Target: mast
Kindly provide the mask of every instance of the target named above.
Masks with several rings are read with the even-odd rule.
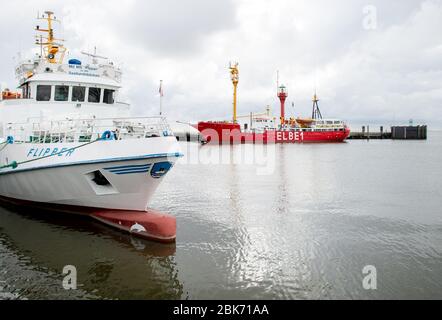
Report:
[[[46,36],[37,36],[36,44],[40,46],[45,59],[50,63],[54,64],[58,63],[60,64],[63,62],[66,49],[60,42],[65,40],[55,38],[54,35],[53,22],[59,22],[53,15],[55,14],[51,11],[47,11],[40,17],[38,17],[38,20],[45,20],[47,23],[47,29],[42,29],[38,24],[35,30],[46,34]]]
[[[278,94],[279,86],[279,70],[277,70],[277,74],[276,85],[277,92]]]
[[[162,107],[163,91],[163,80],[160,80],[160,86],[159,90],[160,98],[160,116],[162,116]]]
[[[237,87],[239,80],[239,73],[238,64],[237,62],[235,63],[230,63],[229,70],[230,68],[231,80],[232,82],[234,87],[233,100],[233,123],[237,123]]]
[[[312,101],[313,101],[312,119],[316,120],[318,119],[322,119],[322,115],[318,105],[319,99],[317,98],[317,94],[315,89],[315,93]]]
[[[90,53],[85,51],[81,51],[81,55],[82,54],[91,58],[92,62],[92,64],[96,64],[95,65],[99,63],[97,59],[108,60],[109,58],[103,56],[97,55],[97,47],[94,47],[94,53]]]

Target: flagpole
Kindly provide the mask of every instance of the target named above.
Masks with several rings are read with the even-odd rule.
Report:
[[[162,116],[162,100],[163,96],[162,85],[163,80],[160,80],[160,116]]]

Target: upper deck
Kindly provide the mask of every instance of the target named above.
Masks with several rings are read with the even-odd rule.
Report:
[[[22,121],[27,118],[34,117],[53,117],[68,116],[72,114],[81,114],[85,116],[105,117],[128,116],[130,106],[125,103],[118,102],[118,96],[122,78],[122,70],[104,57],[98,56],[96,52],[92,54],[82,52],[82,59],[65,58],[67,50],[62,43],[64,41],[55,38],[53,24],[57,21],[52,12],[47,12],[38,19],[47,21],[47,28],[36,26],[36,32],[43,32],[45,36],[36,36],[37,43],[40,47],[40,52],[30,59],[21,60],[15,68],[15,73],[18,84],[19,92],[13,92],[7,89],[0,94],[0,122],[6,123]]]
[[[54,82],[90,84],[103,85],[117,88],[121,87],[122,71],[111,62],[103,63],[99,63],[96,60],[95,63],[83,65],[81,61],[72,58],[68,63],[52,63],[40,56],[36,56],[33,60],[29,59],[21,62],[16,68],[15,73],[20,87],[28,83],[35,82]]]
[[[47,11],[36,19],[43,20],[47,23],[47,27],[36,26],[36,43],[40,48],[40,52],[30,59],[20,60],[15,69],[15,74],[18,81],[18,88],[23,92],[13,93],[8,90],[3,91],[0,99],[34,99],[37,101],[50,101],[47,99],[39,100],[39,93],[37,92],[42,85],[56,85],[63,87],[61,90],[62,95],[67,95],[67,86],[98,87],[102,89],[109,89],[115,92],[121,87],[122,74],[121,69],[115,66],[108,58],[96,55],[96,48],[94,54],[81,52],[84,56],[84,61],[69,58],[65,59],[67,50],[63,43],[64,40],[56,38],[53,26],[58,22],[53,12]],[[41,93],[47,97],[49,89],[45,88],[46,94]],[[65,99],[58,100],[54,101],[65,101]]]

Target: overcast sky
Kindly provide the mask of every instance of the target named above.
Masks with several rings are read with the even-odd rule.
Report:
[[[413,119],[442,127],[442,1],[438,0],[370,0],[300,0],[294,1],[234,0],[149,0],[145,1],[81,0],[70,1],[28,0],[9,1],[8,10],[0,10],[0,24],[2,35],[0,46],[0,81],[3,86],[15,87],[13,58],[20,50],[25,55],[32,51],[36,13],[51,9],[62,22],[55,32],[65,39],[71,57],[78,57],[81,50],[93,51],[95,45],[99,54],[107,56],[122,66],[124,72],[122,100],[132,103],[134,113],[138,115],[156,114],[159,109],[158,85],[161,78],[164,82],[164,111],[172,119],[187,121],[231,118],[232,86],[229,78],[228,65],[231,60],[239,62],[240,78],[238,102],[240,114],[262,111],[266,105],[271,105],[276,115],[280,114],[276,94],[276,70],[280,72],[280,83],[284,83],[289,89],[288,113],[306,116],[311,113],[311,98],[316,85],[319,94],[321,111],[325,117],[346,119],[352,123],[371,122],[389,124]],[[293,100],[295,108],[290,107]]]

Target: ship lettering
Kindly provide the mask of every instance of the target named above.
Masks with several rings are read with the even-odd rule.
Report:
[[[27,158],[31,158],[29,157],[35,158],[39,157],[56,156],[63,156],[68,157],[72,156],[72,155],[75,150],[75,149],[64,148],[60,148],[55,147],[55,148],[30,148],[27,154]]]

